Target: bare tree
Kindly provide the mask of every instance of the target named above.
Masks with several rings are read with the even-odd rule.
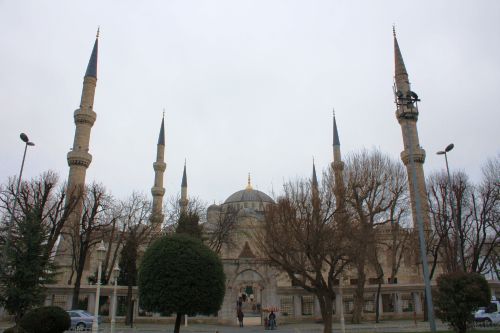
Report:
[[[347,255],[350,238],[345,236],[348,234],[349,223],[337,217],[347,215],[335,213],[335,198],[331,181],[332,177],[326,176],[320,188],[307,180],[285,183],[282,196],[278,198],[276,205],[269,205],[265,212],[265,222],[256,229],[253,239],[268,258],[288,275],[293,285],[299,286],[315,295],[318,300],[324,324],[324,332],[331,332],[332,328],[333,305],[338,277],[348,262]]]
[[[498,275],[498,266],[500,250],[500,155],[495,159],[489,159],[483,167],[483,179],[481,183],[475,187],[471,193],[470,204],[470,213],[471,227],[465,232],[465,267],[471,272],[476,272],[484,274],[490,272],[496,272]]]
[[[153,234],[154,229],[150,222],[150,215],[152,207],[150,200],[144,195],[134,192],[130,197],[121,203],[120,208],[120,224],[124,226],[123,237],[123,245],[119,262],[120,269],[119,284],[127,286],[127,299],[126,324],[131,324],[133,304],[132,297],[132,290],[133,286],[137,285],[137,270],[140,254],[148,243],[158,235]]]
[[[46,230],[47,236],[44,253],[44,259],[46,262],[51,259],[55,244],[69,215],[75,207],[76,200],[70,200],[65,207],[65,196],[64,185],[59,185],[59,177],[54,171],[46,171],[38,177],[21,183],[19,194],[17,198],[17,207],[14,212],[14,201],[16,190],[17,178],[10,178],[7,184],[0,186],[0,221],[2,222],[0,232],[0,244],[5,244],[5,238],[8,233],[6,229],[9,225],[8,221],[12,220],[16,224],[24,219],[28,215],[34,212],[38,221],[42,224],[44,230]]]
[[[68,234],[72,248],[72,271],[67,284],[73,284],[73,289],[72,308],[77,308],[78,306],[81,282],[87,258],[91,249],[104,239],[104,234],[108,232],[108,226],[113,222],[107,218],[111,215],[107,214],[112,208],[112,198],[106,191],[103,185],[94,183],[86,187],[84,193],[83,208],[81,217],[79,223],[79,231],[77,237],[73,231]]]
[[[484,274],[491,270],[491,260],[495,255],[500,239],[499,217],[500,205],[499,184],[495,184],[495,180],[485,176],[482,182],[478,185],[473,185],[469,180],[466,174],[462,172],[453,173],[451,180],[451,186],[449,185],[447,175],[443,172],[430,175],[428,182],[431,215],[433,222],[433,240],[435,240],[432,274],[438,262],[442,263],[443,269],[447,272],[454,272],[459,270]],[[453,215],[451,209],[456,209]]]
[[[207,222],[203,225],[204,229],[204,235],[207,245],[215,252],[219,254],[224,246],[231,248],[235,247],[237,245],[235,240],[234,233],[236,226],[236,222],[240,209],[232,205],[229,205],[221,207],[209,207],[209,211],[208,214],[212,214],[212,220],[207,218]],[[216,210],[211,212],[210,210]]]
[[[354,305],[352,323],[359,323],[362,318],[362,312],[364,304],[364,291],[366,279],[366,264],[372,263],[380,281],[383,277],[383,271],[379,262],[374,256],[377,252],[377,227],[389,223],[395,219],[407,203],[404,199],[406,185],[404,171],[400,163],[394,161],[377,150],[371,152],[364,150],[348,157],[346,163],[346,196],[347,208],[354,219],[353,223],[354,229],[351,237],[355,240],[357,245],[351,254],[357,274],[357,282],[354,294]]]
[[[178,222],[181,216],[181,198],[179,192],[178,194],[168,197],[164,206],[164,210],[166,217],[165,222],[163,228],[166,233],[171,233],[175,232]],[[204,220],[207,204],[202,200],[198,197],[194,196],[189,198],[186,213],[191,214],[195,214],[200,217],[200,224],[204,223]]]

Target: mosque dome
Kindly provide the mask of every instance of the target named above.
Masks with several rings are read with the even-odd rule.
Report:
[[[221,209],[220,208],[218,205],[214,204],[213,204],[208,207],[208,211],[217,210]]]
[[[273,199],[263,192],[258,190],[253,189],[250,182],[250,177],[249,175],[247,187],[244,189],[236,192],[231,195],[225,200],[224,204],[228,204],[244,202],[251,202],[270,203],[274,203]]]
[[[256,190],[246,188],[248,189],[241,190],[234,193],[227,198],[224,203],[226,204],[230,203],[247,202],[257,202],[274,203],[273,199],[263,192]]]

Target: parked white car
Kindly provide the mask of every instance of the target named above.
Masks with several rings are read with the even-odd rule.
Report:
[[[476,322],[480,322],[496,324],[500,324],[500,302],[496,300],[492,300],[489,305],[485,308],[481,308],[475,312],[474,317]]]

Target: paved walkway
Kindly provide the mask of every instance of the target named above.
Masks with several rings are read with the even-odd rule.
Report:
[[[346,333],[367,333],[374,332],[378,333],[387,332],[424,332],[429,331],[429,327],[428,323],[418,322],[416,327],[414,322],[408,321],[393,321],[376,324],[374,323],[365,323],[357,325],[346,324]],[[195,324],[181,327],[181,332],[212,333],[258,333],[271,332],[266,330],[261,326],[251,326],[240,328],[236,326],[224,326],[210,325]],[[275,332],[278,333],[319,333],[323,332],[323,325],[314,323],[299,323],[297,324],[288,324],[280,325]],[[173,332],[173,325],[139,325],[133,329],[118,326],[114,333],[158,332]],[[335,323],[332,332],[337,333],[341,332],[339,323]],[[446,325],[438,324],[438,330],[447,330]],[[109,325],[102,328],[104,333],[109,333]]]
[[[368,322],[358,325],[346,324],[346,333],[363,333],[406,332],[424,332],[429,331],[429,325],[425,322],[417,322],[417,326],[413,321],[386,321],[376,324],[372,322]],[[251,326],[240,328],[236,326],[227,326],[200,324],[189,324],[186,328],[183,324],[180,332],[212,333],[254,333],[258,332],[261,333],[268,332],[261,326]],[[133,328],[127,327],[122,324],[118,324],[115,329],[115,333],[134,333],[173,332],[173,325],[169,324],[162,325],[156,324],[138,324]],[[299,323],[297,324],[288,324],[280,325],[275,333],[321,333],[323,329],[322,324],[310,323]],[[100,330],[103,333],[110,333],[110,328],[109,324],[103,324]],[[2,322],[0,325],[0,333],[6,328],[13,325],[10,323]],[[340,325],[334,322],[333,333],[341,333]],[[446,330],[447,326],[438,321],[438,330]]]

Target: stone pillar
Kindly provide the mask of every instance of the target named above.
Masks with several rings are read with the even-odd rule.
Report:
[[[302,306],[302,300],[301,296],[295,295],[293,295],[294,314],[294,317],[299,318],[303,317],[302,316],[302,309],[301,304]]]

